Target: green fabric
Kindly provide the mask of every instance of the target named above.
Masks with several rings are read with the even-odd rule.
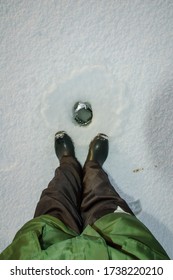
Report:
[[[28,259],[67,260],[76,259],[80,260],[87,259],[115,259],[119,260],[142,259],[159,259],[165,260],[170,259],[162,247],[147,228],[135,217],[124,213],[113,213],[105,216],[98,220],[91,226],[88,225],[82,233],[83,234],[78,235],[66,226],[59,220],[48,215],[44,215],[34,219],[25,224],[17,233],[13,241],[0,255],[0,259]]]

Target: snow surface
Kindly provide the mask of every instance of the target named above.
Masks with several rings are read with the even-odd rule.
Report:
[[[0,59],[1,63],[0,72],[1,103],[0,112],[1,135],[0,140],[1,147],[0,170],[1,177],[0,198],[0,251],[4,249],[12,240],[15,234],[25,222],[32,219],[36,205],[42,191],[47,185],[54,175],[54,170],[58,165],[58,161],[55,155],[53,143],[55,133],[60,130],[66,130],[72,137],[76,145],[76,154],[80,161],[84,163],[90,141],[99,132],[108,134],[110,142],[110,152],[104,167],[114,185],[127,202],[140,201],[142,209],[137,216],[151,231],[173,259],[173,174],[172,170],[173,144],[172,130],[173,126],[172,110],[173,106],[173,0],[123,0],[96,1],[72,0],[62,1],[50,0],[1,0],[0,5]],[[93,122],[87,127],[78,127],[72,120],[72,107],[76,101],[89,101],[93,108]]]

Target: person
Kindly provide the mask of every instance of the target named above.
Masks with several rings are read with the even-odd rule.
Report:
[[[108,137],[104,134],[100,133],[90,142],[88,154],[83,169],[75,156],[75,150],[73,142],[69,135],[63,131],[59,131],[55,136],[55,151],[60,163],[59,167],[56,169],[54,177],[45,190],[43,190],[35,211],[34,218],[25,224],[17,233],[13,241],[0,255],[0,259],[13,259],[18,260],[22,259],[37,260],[85,260],[103,259],[122,260],[133,260],[138,259],[142,260],[151,259],[166,260],[170,258],[160,244],[146,226],[141,222],[137,218],[127,204],[116,191],[110,182],[108,176],[102,167],[108,155],[109,146]]]

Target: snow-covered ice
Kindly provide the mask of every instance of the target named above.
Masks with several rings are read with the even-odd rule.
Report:
[[[56,132],[65,130],[72,137],[75,144],[77,157],[83,165],[87,154],[89,143],[97,133],[104,133],[109,136],[110,146],[109,156],[104,167],[115,187],[133,208],[139,218],[153,233],[165,249],[171,258],[173,258],[173,201],[172,197],[173,175],[172,171],[173,143],[172,131],[173,123],[172,113],[173,103],[173,69],[172,65],[173,57],[173,0],[147,0],[143,1],[135,0],[66,1],[32,0],[0,1],[0,92],[1,96],[0,111],[0,123],[1,129],[0,146],[1,150],[0,165],[1,182],[0,187],[0,252],[12,241],[15,234],[25,222],[32,219],[36,204],[42,191],[53,177],[55,168],[59,165],[54,152],[54,136]],[[89,102],[92,106],[93,112],[93,120],[87,127],[80,127],[72,121],[72,108],[77,101]]]

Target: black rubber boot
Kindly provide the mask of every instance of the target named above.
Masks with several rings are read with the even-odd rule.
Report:
[[[87,157],[86,162],[91,161],[92,161],[99,163],[101,167],[102,166],[106,159],[108,155],[109,144],[108,141],[108,136],[100,133],[91,141],[89,148],[88,156]]]
[[[65,131],[60,131],[55,134],[55,151],[57,156],[60,162],[63,156],[70,156],[75,157],[75,151],[73,142],[71,138],[67,135]]]

